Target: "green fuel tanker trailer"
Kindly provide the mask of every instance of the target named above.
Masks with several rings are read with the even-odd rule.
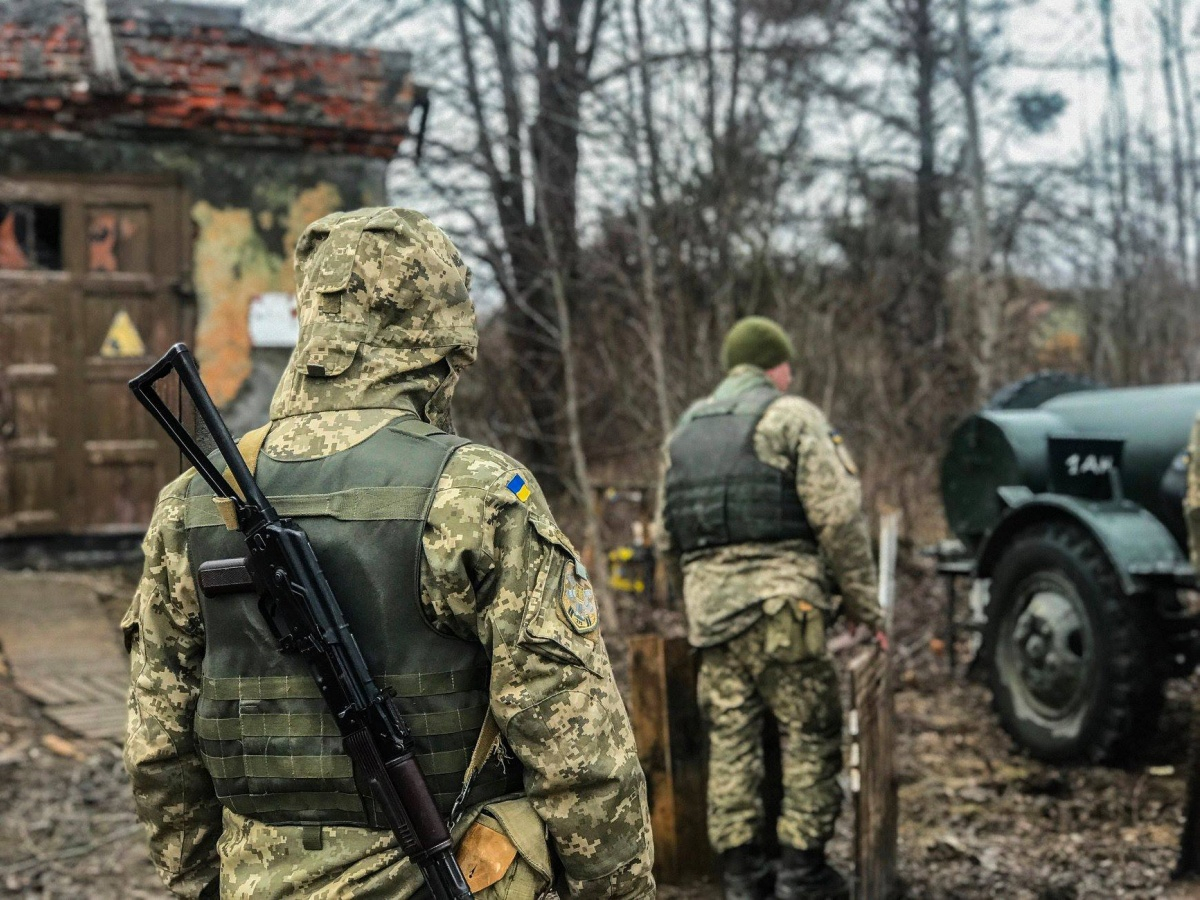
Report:
[[[984,598],[979,662],[985,667],[998,714],[1006,730],[1034,755],[1049,760],[1114,760],[1128,753],[1152,730],[1161,707],[1164,679],[1189,674],[1200,660],[1200,619],[1186,610],[1180,591],[1197,586],[1187,559],[1187,535],[1182,504],[1186,483],[1186,442],[1200,406],[1200,383],[1106,390],[1080,380],[1051,374],[1036,376],[1000,392],[988,407],[964,420],[953,433],[940,471],[943,503],[950,528],[961,543],[959,560],[942,559],[944,572],[968,572],[976,581],[976,596]]]

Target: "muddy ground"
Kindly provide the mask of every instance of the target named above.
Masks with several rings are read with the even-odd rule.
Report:
[[[897,624],[897,762],[901,811],[900,870],[911,898],[1012,898],[1016,900],[1081,900],[1085,898],[1200,897],[1200,887],[1169,884],[1181,823],[1192,686],[1174,682],[1159,736],[1147,740],[1147,753],[1128,769],[1044,766],[1018,753],[989,713],[987,690],[950,674],[937,645],[939,596],[926,568],[915,562],[907,573]],[[0,895],[32,897],[145,898],[165,896],[148,862],[116,746],[78,739],[46,720],[34,704],[14,690],[9,672],[0,666]],[[113,628],[124,598],[126,576],[111,571],[97,574]],[[663,889],[663,896],[677,899],[717,896],[711,885]],[[844,860],[849,849],[848,815],[833,854]]]
[[[958,672],[952,677],[944,652],[944,594],[927,561],[911,555],[901,573],[894,639],[897,677],[897,763],[900,811],[899,871],[911,897],[944,900],[951,898],[1011,898],[1015,900],[1081,900],[1085,898],[1200,897],[1200,886],[1170,883],[1169,875],[1175,861],[1183,815],[1193,683],[1173,681],[1158,734],[1146,736],[1144,752],[1126,768],[1043,765],[1020,752],[998,724],[990,709],[990,692]],[[968,653],[965,641],[960,644],[960,659]]]

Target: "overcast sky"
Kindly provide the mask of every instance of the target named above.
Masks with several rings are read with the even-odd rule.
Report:
[[[1000,24],[997,47],[1009,51],[1010,61],[987,76],[980,99],[986,158],[992,175],[1034,166],[1073,165],[1098,141],[1107,100],[1098,0],[1009,0],[1001,17],[988,18],[986,0],[973,0],[979,11],[975,27],[979,35],[993,22]],[[1121,59],[1131,127],[1157,134],[1167,148],[1167,122],[1159,58],[1160,43],[1154,13],[1161,0],[1113,0],[1116,42]],[[914,146],[879,128],[869,117],[848,115],[843,108],[830,105],[811,109],[814,140],[807,150],[815,157],[844,157],[851,151],[879,160],[893,159],[897,169],[911,171],[916,163]],[[390,48],[415,50],[417,78],[435,86],[431,130],[444,140],[466,125],[454,122],[437,103],[438,67],[457,65],[457,52],[437,49],[454,41],[444,7],[388,30],[382,42]],[[307,37],[335,43],[346,42],[354,33],[366,6],[385,0],[341,0],[336,13],[307,35],[295,35],[303,14],[318,3],[302,5],[280,0],[224,0],[225,5],[242,6],[247,25],[283,37]],[[585,142],[582,196],[584,226],[599,206],[619,200],[620,185],[630,180],[612,171],[613,155]],[[1067,103],[1064,111],[1051,128],[1038,135],[1017,126],[1013,99],[1023,91],[1033,90],[1061,92]],[[891,72],[849,61],[846,70],[857,83],[877,81],[881,102],[898,109],[912,106],[904,73]],[[828,177],[830,188],[823,193],[820,180],[804,200],[812,226],[809,234],[797,227],[790,240],[809,244],[818,237],[822,213],[836,189],[833,176]],[[445,216],[432,201],[420,197],[409,163],[394,166],[394,201],[426,207],[431,214]],[[943,133],[943,166],[958,153],[957,115],[948,109],[944,114],[951,125]],[[1182,0],[1188,40],[1195,37],[1200,0]],[[1200,58],[1193,57],[1192,76],[1200,85]]]
[[[1005,16],[1005,35],[1015,58],[984,103],[1008,105],[1015,94],[1032,87],[1058,89],[1068,98],[1068,106],[1057,126],[1042,136],[1021,139],[1019,145],[1004,141],[1002,135],[991,135],[992,140],[1006,145],[1007,150],[1022,161],[1070,157],[1081,151],[1084,141],[1095,132],[1105,101],[1098,0],[1014,0],[1012,11]],[[1159,41],[1153,12],[1161,0],[1112,0],[1115,12],[1116,38],[1127,80],[1126,91],[1133,119],[1143,118],[1156,129],[1164,127],[1162,84],[1158,60]],[[286,36],[290,26],[302,19],[303,5],[281,3],[277,0],[189,0],[195,2],[241,7],[247,24]],[[420,54],[429,20],[398,27],[386,34],[386,42],[394,47],[409,44]],[[321,32],[331,43],[343,42],[353,32],[354,22],[348,19],[343,26],[334,15],[322,23]],[[1196,30],[1197,11],[1193,0],[1183,0],[1190,31]],[[404,40],[411,31],[412,41]]]

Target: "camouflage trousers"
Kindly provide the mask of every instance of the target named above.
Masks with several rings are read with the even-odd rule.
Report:
[[[762,835],[764,826],[763,779],[764,775],[763,734],[765,710],[771,710],[779,724],[783,777],[783,807],[776,828],[780,844],[804,850],[824,844],[832,835],[843,797],[837,777],[842,765],[842,715],[837,676],[831,660],[824,653],[797,660],[792,652],[779,653],[770,648],[771,617],[765,618],[730,642],[701,650],[698,697],[709,730],[710,746],[707,799],[709,841],[718,853],[751,842]]]

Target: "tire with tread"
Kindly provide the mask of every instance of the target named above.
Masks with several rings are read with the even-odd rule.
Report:
[[[1162,676],[1154,662],[1155,625],[1148,613],[1150,598],[1126,597],[1105,554],[1086,530],[1070,521],[1054,521],[1033,526],[1017,534],[1002,555],[993,572],[984,642],[993,704],[1005,729],[1034,756],[1049,761],[1085,760],[1110,763],[1122,761],[1149,738],[1162,705]],[[1005,682],[999,655],[1003,629],[1012,627],[1018,611],[1012,609],[1039,578],[1058,578],[1061,584],[1072,586],[1085,611],[1094,643],[1087,681],[1069,721],[1051,725],[1019,697],[1019,692]]]

